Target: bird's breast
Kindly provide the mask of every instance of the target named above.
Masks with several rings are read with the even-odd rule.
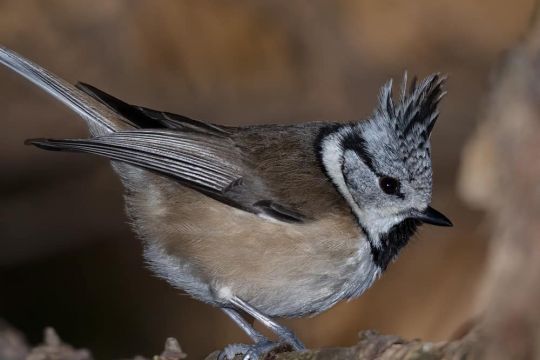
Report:
[[[175,183],[148,183],[142,191],[133,191],[128,200],[128,208],[137,231],[144,240],[147,260],[154,271],[173,285],[204,301],[219,304],[227,301],[218,295],[223,288],[269,315],[282,316],[298,316],[317,313],[326,309],[342,299],[358,295],[370,286],[379,273],[372,260],[368,243],[349,212],[337,209],[316,220],[301,224],[294,224],[268,220],[247,212],[233,208]]]

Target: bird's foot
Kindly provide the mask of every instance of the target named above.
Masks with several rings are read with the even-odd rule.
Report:
[[[291,350],[298,351],[305,350],[305,346],[303,344],[293,332],[287,328],[283,327],[280,328],[276,330],[276,332],[281,339],[283,344],[287,344],[293,349]]]
[[[245,344],[232,344],[225,347],[223,351],[219,355],[217,360],[233,360],[236,355],[241,355],[243,360],[262,360],[264,356],[270,352],[281,352],[293,350],[293,348],[288,344],[266,340],[267,341],[261,341],[251,345]]]

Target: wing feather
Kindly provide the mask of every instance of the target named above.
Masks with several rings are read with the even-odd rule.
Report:
[[[144,107],[129,104],[91,85],[79,81],[76,87],[105,105],[110,109],[121,115],[130,121],[133,126],[139,128],[164,128],[184,130],[189,130],[216,136],[228,136],[230,133],[226,127],[197,120],[181,115],[168,112],[159,111]]]
[[[91,153],[163,173],[183,181],[193,183],[194,186],[221,193],[242,177],[242,171],[241,154],[230,141],[223,139],[218,140],[190,133],[176,132],[169,130],[134,130],[117,132],[88,139],[66,139],[62,140],[42,139],[31,139],[28,143],[50,150],[60,150]]]

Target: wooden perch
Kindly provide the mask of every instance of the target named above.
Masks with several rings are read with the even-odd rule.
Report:
[[[383,360],[406,359],[423,359],[427,360],[444,359],[463,359],[474,353],[476,346],[476,336],[472,335],[459,341],[451,342],[436,342],[438,343],[425,342],[418,340],[408,341],[396,336],[381,335],[371,331],[365,331],[360,334],[360,338],[357,345],[350,347],[328,348],[313,350],[308,350],[304,352],[292,352],[276,354],[269,354],[268,359],[277,360],[325,360],[348,359],[372,359]],[[216,360],[219,352],[215,352],[206,358],[206,360]]]
[[[540,59],[540,10],[531,25],[528,36],[507,56],[488,97],[483,119],[464,152],[460,184],[461,194],[474,205],[483,208],[487,213],[493,229],[484,281],[479,293],[477,307],[480,317],[477,323],[459,339],[447,342],[424,342],[419,340],[407,341],[395,336],[380,335],[369,331],[361,333],[358,344],[351,347],[331,348],[294,353],[269,354],[271,359],[380,359],[463,359],[467,358],[496,360],[540,358]],[[18,332],[3,325],[0,329],[0,360],[90,360],[92,355],[86,350],[77,350],[63,343],[52,329],[46,330],[44,343],[32,349],[27,346]],[[179,360],[186,357],[175,339],[168,339],[163,353],[153,360]],[[216,352],[208,356],[207,360],[216,359]]]

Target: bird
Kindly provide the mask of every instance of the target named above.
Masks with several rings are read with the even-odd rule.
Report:
[[[0,63],[38,86],[79,114],[89,127],[89,137],[76,139],[29,139],[24,143],[48,150],[94,154],[109,159],[125,189],[126,212],[134,231],[142,241],[145,261],[152,271],[171,285],[204,302],[222,309],[252,340],[252,344],[230,344],[220,354],[220,359],[231,359],[238,355],[246,359],[257,359],[284,343],[294,350],[305,350],[304,345],[292,331],[277,322],[275,318],[312,316],[327,310],[339,302],[360,296],[381,276],[422,224],[453,226],[448,218],[430,206],[432,195],[431,133],[439,115],[438,104],[445,94],[446,77],[438,73],[408,83],[406,71],[398,92],[394,97],[392,79],[382,86],[374,112],[369,118],[348,122],[309,122],[285,125],[271,124],[234,127],[205,122],[168,112],[130,104],[85,83],[71,84],[6,47],[0,46]],[[276,340],[270,340],[252,327],[246,313],[276,334]]]

